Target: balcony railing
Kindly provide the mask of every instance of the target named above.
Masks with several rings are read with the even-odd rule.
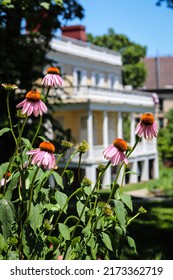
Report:
[[[52,91],[50,95],[49,96],[49,102],[51,103],[55,103],[59,102],[59,100],[57,94],[64,100],[67,102],[71,100],[76,100],[80,99],[86,100],[91,99],[96,99],[96,98],[103,101],[117,101],[118,103],[125,104],[140,105],[145,106],[149,106],[153,107],[153,101],[152,97],[150,93],[146,93],[139,91],[135,90],[113,89],[100,87],[88,86],[67,86],[60,89],[57,89],[57,91]]]
[[[157,153],[157,147],[155,142],[153,141],[148,141],[144,143],[143,142],[139,143],[134,151],[131,155],[129,161],[133,162],[132,161],[137,158],[149,156]],[[103,161],[103,156],[102,154],[105,147],[102,145],[94,145],[92,149],[92,153],[89,158],[88,153],[88,152],[83,154],[82,158],[82,162],[87,163],[94,162],[99,163]],[[79,161],[79,156],[77,153],[71,162],[76,163]],[[69,151],[66,156],[67,159],[70,156],[71,152],[72,151]]]

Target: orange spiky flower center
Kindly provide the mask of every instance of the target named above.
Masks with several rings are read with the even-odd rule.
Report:
[[[152,125],[154,122],[154,117],[152,113],[144,113],[141,118],[141,122],[145,125]]]
[[[12,175],[10,174],[12,173],[8,172],[4,174],[3,173],[3,178],[7,178],[7,179]]]
[[[59,75],[60,74],[60,70],[58,68],[54,67],[49,67],[47,70],[47,74],[55,74]]]
[[[29,91],[26,95],[26,99],[30,101],[35,102],[39,101],[41,99],[41,95],[38,91],[34,90]]]
[[[128,146],[127,142],[124,140],[120,138],[118,138],[113,141],[113,145],[120,151],[123,152],[127,150]]]
[[[40,150],[49,152],[50,153],[54,153],[55,151],[55,147],[52,143],[48,142],[42,142],[39,146]]]

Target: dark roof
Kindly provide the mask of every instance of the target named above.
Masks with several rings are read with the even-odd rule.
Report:
[[[173,58],[172,56],[168,56],[166,57],[158,57],[144,58],[143,61],[146,67],[147,71],[147,77],[145,82],[143,86],[144,89],[163,89],[165,88],[170,89],[172,88],[173,90]]]

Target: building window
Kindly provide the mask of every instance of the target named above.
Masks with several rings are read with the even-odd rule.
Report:
[[[82,75],[81,71],[79,70],[76,71],[77,77],[77,86],[80,86],[81,85]]]
[[[80,69],[74,69],[73,78],[74,76],[74,85],[77,92],[80,92],[78,91],[82,92],[82,87],[86,85],[87,81],[86,78],[87,80],[87,74],[86,70]]]
[[[92,75],[92,85],[96,87],[103,87],[104,80],[104,76],[103,73],[95,72],[93,72]]]
[[[119,80],[118,82],[118,77],[112,74],[110,74],[108,78],[108,84],[109,88],[113,90],[114,89],[118,88]]]

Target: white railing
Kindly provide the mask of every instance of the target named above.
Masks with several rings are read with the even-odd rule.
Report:
[[[55,92],[52,91],[49,96],[49,100],[51,103],[55,103],[59,102],[57,95],[58,92],[58,94],[62,97],[63,101],[68,103],[69,99],[74,100],[84,100],[88,99],[95,100],[99,100],[103,102],[107,101],[111,102],[115,102],[118,104],[127,104],[131,105],[152,107],[153,109],[153,99],[150,93],[144,93],[140,91],[134,90],[130,90],[130,91],[122,89],[113,89],[96,87],[90,86],[85,86],[75,87],[69,86],[71,87],[65,87],[57,90],[57,93]]]
[[[139,143],[133,152],[130,157],[131,161],[132,161],[137,158],[149,156],[157,153],[157,148],[156,144],[153,140],[142,143],[144,142]],[[92,155],[91,153],[89,158],[89,153],[87,152],[82,155],[82,161],[86,163],[92,162],[96,161],[94,162],[98,163],[103,161],[103,151],[105,147],[102,145],[94,145],[92,151]],[[73,163],[77,163],[79,159],[79,154],[76,154],[73,159],[72,161]],[[71,149],[67,154],[65,158],[66,159],[68,159],[72,152]]]

